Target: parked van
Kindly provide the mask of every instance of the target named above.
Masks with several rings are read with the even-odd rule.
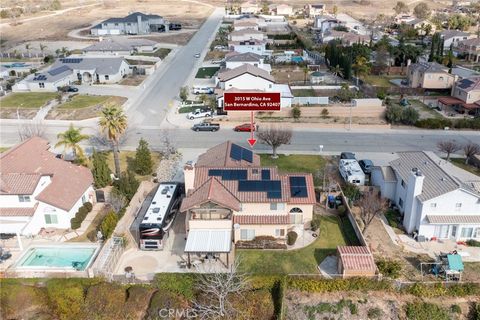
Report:
[[[214,91],[213,88],[209,87],[194,86],[193,89],[193,93],[196,94],[213,94]]]

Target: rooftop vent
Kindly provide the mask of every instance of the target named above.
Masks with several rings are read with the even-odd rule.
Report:
[[[412,168],[411,171],[413,172],[417,172],[418,170],[418,168]]]
[[[420,170],[417,170],[415,174],[417,175],[415,176],[422,176],[422,174]]]

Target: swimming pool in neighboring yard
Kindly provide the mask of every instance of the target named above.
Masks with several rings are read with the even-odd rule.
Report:
[[[83,271],[89,267],[98,253],[99,246],[95,245],[83,245],[63,244],[61,245],[54,245],[36,246],[29,248],[19,260],[15,267],[22,269],[68,269],[76,271]]]

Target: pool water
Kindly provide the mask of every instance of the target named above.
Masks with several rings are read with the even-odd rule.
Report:
[[[299,56],[295,56],[291,58],[292,62],[297,63],[299,63],[303,62],[303,58]]]
[[[36,247],[32,248],[25,254],[24,258],[20,261],[19,266],[24,267],[33,267],[56,268],[72,268],[79,271],[82,271],[86,269],[93,257],[97,248],[95,247],[74,247],[69,246],[65,247]]]

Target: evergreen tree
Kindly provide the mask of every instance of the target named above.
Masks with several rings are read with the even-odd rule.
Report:
[[[137,181],[133,172],[129,170],[127,173],[122,173],[120,179],[116,180],[114,183],[114,187],[122,194],[126,197],[129,202],[132,199],[136,192],[139,186],[139,182],[138,179]]]
[[[150,174],[153,172],[153,163],[150,150],[149,149],[148,142],[142,138],[139,140],[139,144],[136,150],[135,161],[135,172],[141,175],[145,175]]]
[[[105,154],[99,153],[94,150],[92,157],[92,163],[93,167],[91,171],[94,179],[94,183],[96,188],[102,188],[109,185],[111,182],[111,171],[107,164]]]

